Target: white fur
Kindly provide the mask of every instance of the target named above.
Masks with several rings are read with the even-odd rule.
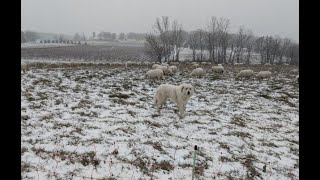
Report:
[[[169,64],[165,63],[162,63],[161,66],[165,66],[169,67]]]
[[[299,73],[299,70],[298,69],[294,69],[290,71],[290,74],[294,74]]]
[[[219,73],[223,73],[224,71],[224,67],[220,64],[217,65],[219,66],[212,66],[213,73],[214,72]]]
[[[161,69],[165,75],[169,74],[169,70],[167,66],[157,66],[156,69]]]
[[[127,61],[125,64],[125,68],[128,68],[128,65],[132,65],[133,63],[131,61]]]
[[[181,118],[185,117],[185,111],[186,105],[191,96],[194,94],[194,89],[192,85],[184,83],[178,86],[177,86],[169,84],[161,84],[156,90],[153,101],[154,104],[157,109],[157,111],[160,115],[160,108],[161,110],[163,104],[168,98],[174,102],[177,106],[179,110],[179,117]]]
[[[236,76],[236,78],[245,77],[252,77],[254,75],[254,71],[249,69],[245,70],[241,70]]]
[[[270,78],[272,74],[270,71],[260,71],[256,76],[256,77],[261,78]]]
[[[156,78],[159,79],[163,79],[163,74],[164,74],[162,70],[160,69],[156,69],[154,70],[150,70],[145,74],[145,78],[156,79]]]
[[[201,68],[197,68],[193,70],[190,75],[193,76],[202,76],[204,74],[204,70]]]
[[[169,66],[169,71],[173,72],[171,73],[176,73],[177,71],[177,66]]]
[[[272,64],[268,63],[263,64],[266,66],[270,66]]]
[[[162,65],[157,64],[153,64],[152,67],[152,69],[156,69],[158,67]]]

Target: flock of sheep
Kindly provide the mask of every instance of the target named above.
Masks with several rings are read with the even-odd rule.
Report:
[[[161,65],[159,64],[154,64],[152,65],[152,69],[146,72],[145,77],[145,78],[154,79],[164,79],[165,74],[166,75],[172,75],[176,73],[178,69],[177,70],[177,66],[170,66],[166,63],[162,63]],[[254,76],[261,79],[266,78],[270,78],[272,74],[270,71],[262,71],[258,72],[255,76],[255,71],[248,69],[244,69],[246,70],[242,70],[236,75],[236,79],[243,78],[247,78],[254,77]],[[205,73],[203,69],[199,67],[199,64],[195,63],[193,63],[192,67],[193,69],[191,73],[190,72],[190,76],[196,76],[200,77],[204,75]],[[211,71],[212,69],[212,72],[221,74],[225,72],[224,68],[221,63],[216,66],[212,66]],[[237,65],[239,64],[234,64]]]

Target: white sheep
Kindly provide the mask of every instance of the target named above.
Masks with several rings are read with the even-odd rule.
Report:
[[[264,66],[270,66],[272,64],[269,63],[265,63]]]
[[[165,66],[169,67],[169,64],[165,63],[162,63],[161,66]]]
[[[157,65],[156,69],[161,69],[165,75],[169,74],[169,70],[167,66],[160,66],[162,65],[158,66]]]
[[[218,66],[222,66],[222,64],[218,64]]]
[[[223,73],[224,71],[224,67],[221,65],[217,65],[219,66],[212,66],[212,71],[216,73]]]
[[[131,61],[127,61],[125,64],[125,68],[128,68],[128,65],[132,65],[132,62]]]
[[[190,75],[193,76],[202,76],[204,74],[204,70],[201,68],[197,68],[193,70]]]
[[[170,73],[176,73],[177,71],[177,66],[169,66],[169,69]]]
[[[294,74],[299,73],[299,70],[298,69],[294,69],[290,71],[290,74]]]
[[[253,76],[254,75],[254,71],[249,69],[245,69],[247,70],[241,70],[236,76],[236,78],[240,78],[244,77],[249,78]]]
[[[255,76],[258,78],[262,78],[260,79],[266,78],[270,78],[272,74],[270,71],[261,71]]]
[[[146,75],[145,73],[145,78],[156,79],[156,78],[159,79],[163,79],[163,75],[164,75],[163,71],[160,69],[156,69],[152,70],[147,71]]]
[[[162,65],[157,64],[153,64],[152,67],[152,69],[156,69],[158,67]]]

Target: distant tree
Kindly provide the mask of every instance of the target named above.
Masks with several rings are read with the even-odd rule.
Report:
[[[62,43],[63,43],[64,39],[64,37],[61,33],[59,36],[59,42]]]
[[[81,38],[79,34],[80,33],[75,33],[74,37],[73,38],[74,41],[79,41]]]
[[[66,43],[69,44],[69,40],[67,40]]]
[[[291,43],[288,48],[287,52],[286,53],[287,58],[288,56],[288,60],[289,64],[296,65],[300,64],[299,63],[299,44],[293,43]]]
[[[145,50],[146,54],[153,59],[157,59],[157,61],[161,63],[161,60],[164,55],[163,50],[163,49],[160,38],[158,38],[160,37],[150,33],[146,35]]]
[[[207,47],[209,54],[209,61],[210,59],[213,63],[215,60],[215,52],[217,41],[217,27],[218,21],[216,17],[214,16],[212,16],[209,23],[207,27],[207,31],[208,31],[206,38],[207,43]]]
[[[274,37],[271,43],[271,47],[270,54],[271,54],[270,61],[271,64],[275,64],[274,63],[276,59],[279,55],[280,49],[281,39],[279,37],[275,37],[275,39]]]
[[[283,57],[284,57],[287,50],[288,50],[290,43],[291,45],[291,40],[287,38],[286,38],[282,40],[280,45],[279,58],[279,64],[282,64],[283,62]]]
[[[192,60],[195,61],[196,59],[196,50],[199,46],[198,37],[198,33],[197,31],[193,31],[189,33],[189,37],[188,42],[190,46],[190,48],[192,51]]]
[[[41,39],[40,41],[41,45],[43,42]]]
[[[39,38],[39,37],[38,33],[31,31],[25,31],[25,36],[26,42],[35,41]]]
[[[183,31],[182,24],[177,24],[179,23],[175,20],[172,24],[172,41],[174,49],[174,53],[175,53],[173,57],[173,61],[179,61],[179,56],[181,48],[183,48],[183,44],[187,38]]]
[[[47,40],[44,40],[44,43],[47,43]]]
[[[248,33],[248,39],[245,45],[247,55],[246,58],[245,62],[246,64],[250,64],[250,60],[252,55],[253,50],[255,41],[253,39],[253,33],[254,32],[250,31]]]
[[[26,41],[25,34],[22,30],[21,32],[21,43],[25,43]]]
[[[124,33],[120,33],[119,36],[119,40],[124,40],[125,38],[125,34]]]
[[[95,38],[96,34],[97,33],[93,32],[93,38]]]
[[[116,33],[112,33],[111,35],[111,39],[114,40],[116,39]]]
[[[235,43],[235,56],[233,56],[232,63],[234,63],[234,59],[235,57],[238,64],[241,61],[243,61],[243,55],[245,51],[245,48],[246,44],[252,37],[250,33],[251,33],[251,31],[246,29],[242,26],[240,26]]]
[[[80,40],[85,41],[86,41],[86,38],[84,33],[83,32],[82,39]]]
[[[205,33],[203,29],[199,29],[197,33],[198,33],[198,42],[200,50],[200,61],[203,61],[203,53],[205,46],[205,42],[204,37],[205,39]]]

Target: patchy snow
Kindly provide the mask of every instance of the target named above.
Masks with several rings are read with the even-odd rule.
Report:
[[[57,43],[46,43],[32,42],[28,42],[26,43],[21,43],[21,48],[41,48],[54,47],[69,46],[73,46],[77,44],[73,44]]]
[[[71,178],[80,179],[84,177],[126,179],[149,179],[153,177],[157,179],[190,179],[192,173],[193,145],[199,146],[196,163],[196,179],[226,179],[230,177],[234,179],[299,179],[299,89],[294,75],[289,75],[289,70],[274,74],[270,80],[234,80],[235,73],[231,67],[224,67],[228,71],[223,75],[214,75],[207,70],[206,76],[199,78],[191,78],[188,74],[190,70],[180,68],[175,77],[166,77],[165,80],[155,81],[140,79],[150,67],[144,66],[127,69],[104,66],[96,67],[62,68],[34,68],[21,75],[21,160],[22,179],[66,179]],[[195,93],[186,106],[186,117],[180,121],[177,114],[177,108],[173,102],[167,101],[159,116],[154,116],[155,110],[151,102],[156,88],[162,83],[180,84],[183,82],[191,83],[195,88]],[[262,171],[266,164],[266,172]]]

